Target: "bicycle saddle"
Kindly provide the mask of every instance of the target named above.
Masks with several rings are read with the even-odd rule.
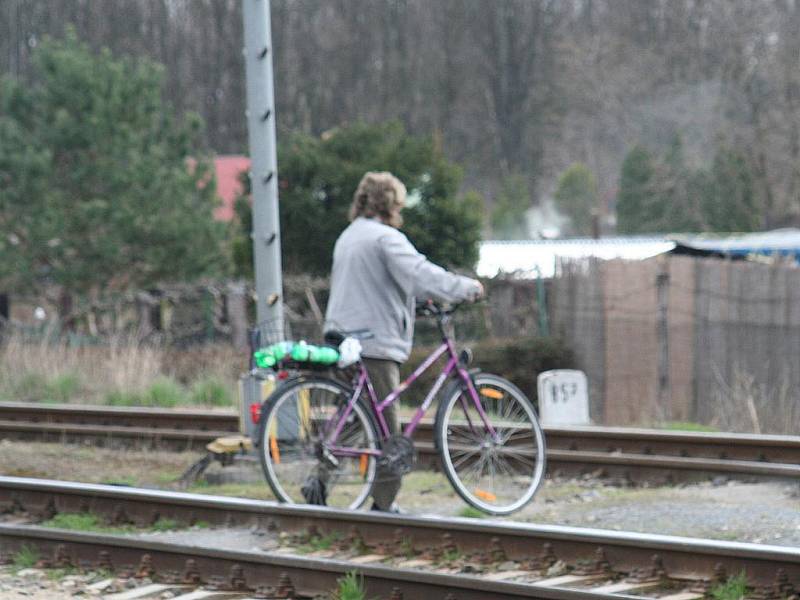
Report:
[[[325,343],[338,347],[347,337],[363,340],[374,338],[374,334],[368,329],[361,329],[359,330],[344,331],[342,330],[329,330],[324,333],[324,339]]]

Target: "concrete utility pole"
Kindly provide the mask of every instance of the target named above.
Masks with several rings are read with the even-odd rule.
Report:
[[[258,321],[275,320],[282,334],[283,320],[283,302],[280,230],[278,200],[275,117],[271,33],[270,0],[243,0],[247,102],[247,113],[251,166],[250,175],[253,203],[253,238]]]

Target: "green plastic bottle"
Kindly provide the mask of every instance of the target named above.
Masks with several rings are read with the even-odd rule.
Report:
[[[335,348],[324,346],[310,346],[309,358],[313,363],[328,365],[336,363],[339,359],[339,353]]]
[[[256,351],[253,356],[256,364],[259,368],[270,368],[275,365],[275,360],[272,354],[268,349],[264,348]]]
[[[272,368],[279,362],[285,358],[287,354],[292,350],[293,342],[281,342],[257,350],[254,354],[254,359],[258,368]]]

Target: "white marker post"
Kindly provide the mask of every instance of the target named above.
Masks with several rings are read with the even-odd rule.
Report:
[[[590,425],[587,377],[584,372],[576,370],[552,370],[541,373],[538,377],[537,383],[540,417],[542,425]]]

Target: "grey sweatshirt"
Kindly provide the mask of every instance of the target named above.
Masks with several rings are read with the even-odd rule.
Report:
[[[412,344],[416,298],[424,299],[431,298],[452,302],[469,299],[478,294],[480,284],[475,280],[451,273],[429,261],[418,252],[402,232],[377,220],[359,217],[350,224],[339,237],[334,247],[331,289],[326,316],[326,329],[353,330],[368,329],[374,333],[374,339],[362,341],[363,350],[362,355],[369,358],[388,359],[403,362],[408,358]]]

